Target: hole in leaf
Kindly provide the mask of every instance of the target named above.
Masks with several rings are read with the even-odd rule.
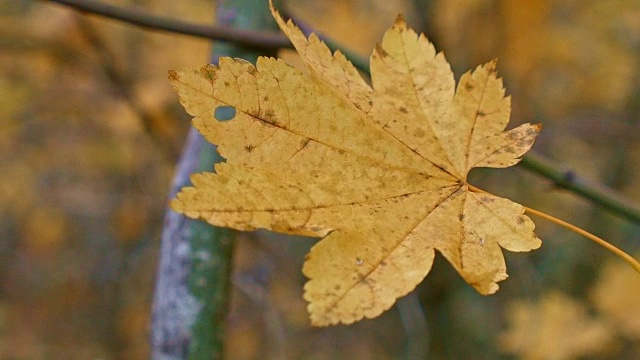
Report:
[[[215,109],[214,114],[214,118],[219,121],[227,121],[231,120],[235,117],[236,113],[236,109],[234,107],[230,106],[219,106]]]

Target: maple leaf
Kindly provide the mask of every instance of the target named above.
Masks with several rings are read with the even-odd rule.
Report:
[[[185,187],[170,204],[174,210],[214,225],[243,230],[262,228],[284,233],[323,237],[309,252],[302,271],[309,279],[304,288],[312,325],[322,326],[376,317],[391,306],[397,298],[409,293],[430,272],[436,249],[449,260],[463,278],[482,294],[493,294],[507,274],[501,247],[511,251],[527,251],[540,247],[533,223],[524,213],[524,207],[503,198],[470,190],[465,177],[473,167],[506,167],[516,164],[532,145],[540,126],[527,124],[505,132],[510,113],[510,99],[505,97],[502,81],[496,77],[494,61],[463,75],[456,91],[451,67],[427,39],[408,28],[400,16],[371,55],[372,86],[368,85],[341,52],[332,53],[313,33],[308,39],[292,22],[285,22],[272,7],[273,16],[296,48],[308,68],[308,74],[273,58],[259,58],[255,66],[241,59],[220,58],[219,65],[170,73],[170,79],[186,110],[194,117],[193,125],[210,141],[227,161],[215,165],[215,173],[193,174],[193,187]],[[236,112],[230,121],[216,120],[215,112],[232,106]]]

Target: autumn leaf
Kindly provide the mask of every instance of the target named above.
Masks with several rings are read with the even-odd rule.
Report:
[[[503,352],[515,354],[524,359],[573,359],[585,356],[591,356],[605,352],[611,348],[615,340],[611,325],[606,321],[590,316],[585,305],[556,291],[551,291],[543,296],[538,302],[516,301],[508,305],[508,318],[509,328],[499,337],[499,345]]]
[[[597,309],[609,319],[615,326],[617,331],[626,337],[631,339],[640,340],[640,283],[637,272],[630,268],[625,263],[610,261],[603,269],[596,285],[591,294],[591,299]]]
[[[215,172],[192,175],[193,187],[185,187],[171,203],[172,209],[215,225],[247,231],[262,228],[284,233],[322,237],[307,256],[302,272],[309,278],[304,293],[313,326],[322,326],[376,317],[420,283],[431,269],[436,250],[443,254],[465,280],[482,294],[493,294],[507,274],[501,247],[511,251],[527,251],[540,247],[532,221],[524,214],[524,207],[505,199],[475,190],[465,179],[473,167],[506,167],[516,164],[533,143],[540,126],[527,124],[505,132],[510,113],[510,99],[505,96],[502,81],[496,77],[494,61],[461,76],[457,89],[449,66],[442,53],[438,54],[423,34],[419,36],[399,16],[371,55],[372,87],[365,82],[352,64],[339,51],[334,54],[313,34],[307,39],[292,22],[285,22],[272,7],[275,19],[294,45],[309,70],[307,74],[276,59],[260,57],[255,66],[241,59],[220,58],[219,65],[170,73],[170,79],[186,110],[194,117],[193,123],[227,161],[215,165]]]

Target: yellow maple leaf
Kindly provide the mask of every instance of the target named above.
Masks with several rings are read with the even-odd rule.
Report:
[[[214,225],[244,230],[263,228],[285,233],[322,237],[308,255],[302,271],[309,278],[304,293],[313,326],[322,326],[375,317],[392,306],[396,299],[410,292],[430,271],[436,250],[443,254],[467,282],[483,294],[493,294],[507,274],[501,247],[511,251],[527,251],[540,247],[532,221],[524,214],[524,207],[505,199],[473,190],[465,179],[472,167],[506,167],[516,164],[533,143],[540,126],[527,124],[505,132],[510,113],[510,99],[504,96],[503,82],[496,77],[494,61],[463,75],[456,91],[454,77],[443,55],[423,36],[408,28],[400,16],[371,56],[372,87],[363,80],[355,68],[340,52],[333,53],[313,34],[307,39],[292,22],[285,22],[272,7],[274,16],[308,67],[308,75],[277,59],[260,57],[255,66],[241,59],[220,58],[219,65],[170,73],[170,79],[186,110],[195,117],[192,124],[211,142],[218,145],[218,151],[228,161],[215,165],[215,172],[192,175],[193,187],[185,187],[171,203],[173,209],[190,217],[202,219]],[[231,106],[235,111],[231,120],[219,121],[215,113]]]

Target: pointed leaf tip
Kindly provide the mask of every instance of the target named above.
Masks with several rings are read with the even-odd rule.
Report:
[[[405,18],[403,14],[398,14],[395,20],[393,25],[395,28],[406,29],[407,27],[406,19]]]
[[[497,64],[498,60],[499,59],[495,58],[486,63],[485,66],[485,67],[489,73],[496,73],[497,71]]]

